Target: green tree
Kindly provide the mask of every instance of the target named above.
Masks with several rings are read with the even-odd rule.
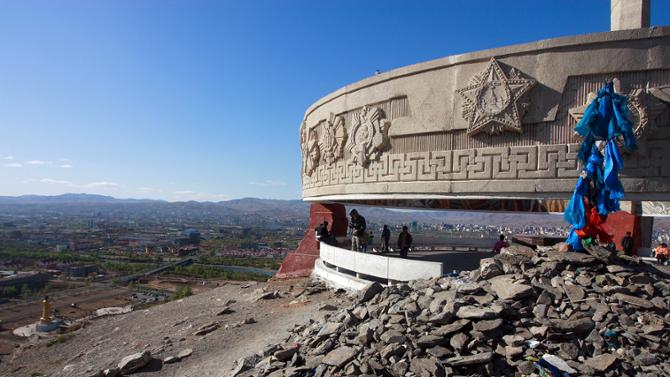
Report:
[[[3,287],[2,292],[3,293],[1,293],[3,297],[14,297],[17,295],[17,291],[16,287],[12,286],[5,286],[7,287]]]
[[[27,284],[23,284],[21,288],[21,292],[20,294],[22,298],[27,298],[32,296],[33,294],[33,292]]]
[[[190,286],[181,286],[176,289],[176,290],[172,295],[170,299],[175,300],[190,296],[193,294]]]

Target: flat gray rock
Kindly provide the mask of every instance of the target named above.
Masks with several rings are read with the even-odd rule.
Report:
[[[410,363],[410,371],[419,376],[426,376],[445,377],[446,373],[444,368],[440,362],[436,358],[430,357],[425,358],[413,358]]]
[[[574,320],[567,320],[559,319],[549,320],[547,324],[548,327],[554,330],[564,332],[573,332],[579,334],[584,334],[589,332],[596,324],[589,318],[581,318]]]
[[[383,287],[380,283],[376,282],[373,282],[364,287],[359,293],[359,301],[362,302],[366,302],[372,299],[374,296],[383,291]]]
[[[193,351],[191,348],[186,348],[179,352],[176,357],[180,359],[180,360],[188,357],[192,355]]]
[[[575,252],[557,252],[551,251],[546,253],[549,260],[554,261],[566,263],[581,266],[588,266],[596,263],[598,260],[592,256],[587,254]]]
[[[620,301],[633,305],[647,309],[651,309],[654,308],[654,304],[648,300],[642,298],[624,294],[622,293],[615,293],[612,297]]]
[[[436,335],[441,336],[445,336],[459,331],[469,324],[471,322],[468,320],[464,320],[462,319],[446,325],[440,327],[433,333]]]
[[[485,352],[477,354],[466,356],[458,356],[447,359],[445,363],[450,366],[461,366],[474,365],[488,363],[492,359],[493,353],[491,352]]]
[[[494,258],[485,258],[480,261],[480,277],[487,280],[496,276],[502,275],[504,273],[498,261]]]
[[[489,280],[491,283],[491,288],[501,300],[515,300],[530,296],[534,291],[532,286],[525,284],[515,282],[515,280],[512,276],[505,275],[501,276],[498,276]]]
[[[334,366],[339,369],[341,368],[350,361],[358,354],[358,350],[352,347],[345,346],[341,346],[331,351],[320,361],[324,364]]]
[[[496,305],[492,305],[488,307],[464,306],[459,308],[456,314],[457,318],[468,319],[493,319],[498,317],[502,311],[502,307]]]
[[[585,364],[599,372],[604,372],[610,368],[617,360],[616,356],[609,354],[604,354],[585,360]]]
[[[125,357],[119,362],[117,366],[122,374],[129,374],[143,367],[148,364],[151,359],[151,353],[148,351],[142,351],[144,352],[132,354]]]
[[[571,301],[575,301],[582,300],[585,296],[585,292],[581,287],[574,285],[569,284],[565,284],[565,286],[564,287],[568,297]]]
[[[496,331],[500,329],[503,324],[503,320],[499,318],[497,319],[489,320],[485,320],[479,321],[473,324],[473,328],[475,331],[479,331],[483,333],[487,333]]]

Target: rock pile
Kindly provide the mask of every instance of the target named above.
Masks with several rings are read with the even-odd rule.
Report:
[[[552,375],[659,376],[670,375],[669,321],[670,286],[667,273],[633,258],[617,257],[598,247],[591,249],[589,254],[558,252],[559,247],[533,249],[514,245],[492,258],[481,260],[480,269],[457,276],[403,283],[384,288],[377,283],[370,284],[351,307],[331,312],[323,322],[314,321],[294,328],[284,343],[267,347],[262,353],[238,361],[232,376],[331,376],[354,375],[408,376],[491,376]]]

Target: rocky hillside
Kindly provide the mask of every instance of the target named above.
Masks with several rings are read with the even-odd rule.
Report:
[[[78,323],[70,332],[57,338],[31,339],[0,360],[0,376],[94,377],[123,375],[144,376],[233,376],[408,376],[670,376],[670,313],[669,268],[642,264],[637,259],[613,256],[601,248],[591,250],[591,254],[565,253],[549,248],[536,251],[515,245],[493,258],[482,260],[480,269],[455,276],[384,287],[375,282],[354,298],[306,280],[280,281],[251,285],[230,284],[198,295],[130,313]]]
[[[638,262],[635,258],[619,259],[600,248],[591,250],[591,254],[565,253],[549,248],[537,252],[525,247],[512,246],[493,258],[482,260],[480,269],[458,276],[401,284],[385,288],[376,283],[369,285],[354,304],[333,312],[322,321],[314,320],[296,327],[283,342],[267,347],[264,351],[238,361],[230,376],[484,376],[665,376],[670,375],[669,320],[670,287],[667,271]]]
[[[226,376],[236,360],[246,355],[263,349],[267,344],[280,341],[294,325],[312,318],[319,319],[328,311],[320,310],[325,304],[341,306],[350,300],[344,293],[328,291],[324,287],[305,280],[295,280],[290,282],[246,283],[232,282],[221,287],[186,298],[147,308],[140,308],[126,314],[84,320],[77,323],[65,334],[17,341],[18,346],[12,354],[0,355],[0,377],[82,377],[128,375],[136,377],[218,377]]]

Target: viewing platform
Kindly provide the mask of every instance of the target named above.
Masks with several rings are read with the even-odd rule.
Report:
[[[491,251],[456,251],[463,248],[456,246],[448,246],[458,250],[431,250],[423,245],[419,251],[410,252],[407,258],[401,258],[397,252],[381,253],[351,251],[345,248],[331,245],[321,242],[320,247],[320,255],[315,264],[314,274],[318,277],[339,288],[359,290],[372,281],[376,281],[386,284],[392,284],[396,282],[404,282],[419,279],[428,279],[441,276],[452,271],[470,270],[478,268],[480,260],[491,256]]]

